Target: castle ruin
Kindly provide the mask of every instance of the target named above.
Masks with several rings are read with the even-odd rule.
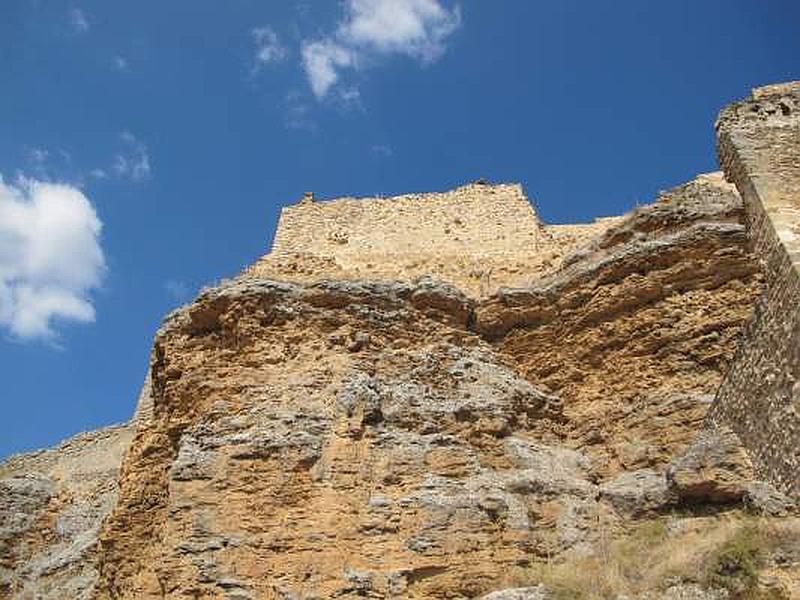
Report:
[[[504,286],[522,286],[558,267],[564,257],[581,244],[602,232],[620,218],[599,219],[593,223],[570,225],[544,225],[520,184],[491,184],[480,181],[445,192],[407,194],[391,197],[356,198],[348,197],[316,202],[309,193],[298,203],[283,208],[271,252],[257,263],[249,272],[254,275],[306,282],[325,279],[347,279],[412,280],[421,276],[433,276],[452,282],[473,296],[485,296]]]

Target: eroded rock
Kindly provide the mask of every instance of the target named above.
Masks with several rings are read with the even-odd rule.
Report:
[[[703,431],[685,452],[672,461],[667,472],[667,479],[670,489],[680,501],[688,503],[733,503],[743,501],[747,493],[748,485],[754,478],[752,466],[736,434],[725,428]]]

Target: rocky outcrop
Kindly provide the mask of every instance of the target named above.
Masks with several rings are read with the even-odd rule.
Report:
[[[667,473],[670,486],[682,501],[699,503],[706,502],[716,503],[739,502],[746,496],[749,483],[754,479],[753,468],[737,436],[728,429],[703,431],[689,448],[672,462]]]
[[[551,597],[544,586],[537,586],[535,587],[530,587],[507,589],[493,592],[482,597],[481,600],[547,600]]]
[[[322,597],[369,595],[405,597],[472,596],[484,590],[501,565],[530,560],[530,550],[545,552],[580,545],[590,534],[595,488],[587,476],[588,462],[579,453],[555,447],[561,404],[514,373],[488,344],[469,331],[471,304],[454,289],[438,284],[329,284],[304,287],[245,279],[204,295],[193,305],[169,318],[156,340],[153,362],[153,417],[150,427],[139,431],[120,477],[122,495],[101,539],[103,586],[126,598],[186,593],[207,596],[235,593],[257,597],[290,597],[311,590]],[[549,534],[533,537],[533,519],[550,519]]]
[[[713,395],[735,351],[737,338],[762,285],[757,261],[750,252],[744,226],[742,202],[735,190],[717,174],[702,177],[663,195],[656,203],[639,209],[567,261],[567,267],[526,289],[503,290],[476,307],[476,329],[495,344],[530,381],[561,398],[571,427],[565,433],[573,447],[585,448],[601,462],[604,477],[620,470],[660,467],[690,442],[704,420]]]
[[[97,577],[97,539],[105,520],[117,501],[119,467],[126,449],[133,435],[133,426],[118,426],[80,435],[51,450],[13,457],[0,465],[0,597],[37,598],[65,598],[86,599],[95,597]]]
[[[120,477],[120,498],[102,534],[99,560],[103,588],[120,597],[173,595],[261,597],[475,597],[497,586],[504,573],[549,557],[592,552],[598,538],[597,521],[610,519],[619,526],[633,516],[658,513],[675,502],[664,471],[672,456],[692,442],[704,419],[710,395],[732,353],[736,335],[760,287],[757,265],[748,252],[737,194],[717,177],[706,177],[672,192],[613,227],[554,276],[527,289],[505,290],[485,300],[471,300],[455,288],[428,278],[413,282],[328,282],[300,285],[246,277],[203,294],[194,304],[170,316],[156,338],[152,366],[152,416],[148,427],[139,429]]]
[[[695,500],[713,506],[760,501],[770,515],[793,510],[773,489],[752,484],[746,471],[736,481],[745,492],[732,496],[724,447],[696,442],[715,388],[734,352],[736,338],[762,285],[758,265],[749,252],[739,196],[714,174],[666,193],[658,202],[605,226],[604,233],[529,288],[505,289],[487,298],[474,298],[439,280],[278,282],[245,274],[170,315],[156,336],[149,374],[133,425],[102,434],[111,451],[105,471],[90,472],[94,487],[75,489],[29,459],[3,474],[0,491],[9,498],[3,529],[5,594],[55,597],[59,585],[76,597],[321,598],[471,598],[505,588],[500,597],[548,597],[544,586],[505,586],[509,572],[524,572],[540,562],[590,556],[636,519],[652,518]],[[66,526],[77,496],[93,501],[79,525]],[[79,452],[92,453],[90,441]]]
[[[678,456],[673,459],[666,472],[666,482],[670,499],[679,505],[742,504],[749,510],[760,515],[784,516],[794,511],[796,507],[794,501],[767,482],[757,480],[753,466],[738,436],[728,428],[711,428],[701,432],[689,447]]]

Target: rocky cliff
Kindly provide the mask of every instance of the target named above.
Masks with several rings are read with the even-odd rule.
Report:
[[[282,247],[233,280],[210,290],[166,318],[155,339],[148,379],[133,424],[81,436],[54,450],[14,458],[0,467],[0,595],[11,598],[531,598],[800,598],[800,521],[786,488],[763,480],[746,447],[724,422],[710,428],[707,414],[736,354],[742,331],[767,283],[748,231],[745,204],[734,186],[712,173],[665,193],[652,204],[591,226],[556,229],[534,220],[533,247],[524,247],[524,233],[500,232],[486,260],[514,265],[502,273],[525,286],[509,288],[472,276],[472,260],[447,264],[447,253],[416,260],[431,238],[363,258],[337,236],[309,237],[300,250]],[[461,219],[462,233],[442,246],[456,249],[471,235],[487,236],[466,217],[453,217],[453,196],[445,196],[437,223]],[[494,204],[510,187],[468,186],[468,196],[484,193],[495,214],[508,214]],[[350,244],[374,223],[364,216],[366,227],[342,233]],[[391,274],[391,261],[407,266]],[[298,215],[318,214],[307,206]]]

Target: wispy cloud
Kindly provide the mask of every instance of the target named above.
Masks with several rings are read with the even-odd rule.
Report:
[[[124,57],[120,55],[115,55],[112,60],[112,66],[114,70],[120,72],[124,72],[129,69],[129,65],[128,60]]]
[[[99,242],[102,224],[88,198],[74,186],[21,178],[14,184],[7,184],[0,176],[0,324],[18,339],[55,339],[54,322],[62,320],[86,323],[94,321],[95,313],[90,293],[99,286],[105,269],[105,258]]]
[[[49,156],[49,151],[45,149],[41,148],[30,148],[28,151],[28,155],[29,161],[37,165],[41,165],[45,163]]]
[[[295,90],[288,92],[286,99],[286,127],[290,129],[302,130],[311,132],[316,131],[316,124],[311,115],[311,107],[302,94]]]
[[[80,34],[88,32],[90,28],[89,20],[83,10],[77,7],[72,7],[69,12],[69,24],[75,32]]]
[[[116,149],[111,148],[110,157],[108,163],[87,167],[74,164],[72,154],[64,149],[50,149],[39,146],[31,146],[24,149],[25,172],[31,174],[37,179],[44,182],[69,181],[81,189],[86,181],[114,180],[138,183],[150,179],[152,175],[152,163],[147,145],[129,131],[125,130],[117,136]]]
[[[120,137],[124,147],[122,152],[115,155],[112,167],[114,173],[120,178],[125,178],[135,181],[142,181],[151,177],[151,164],[147,146],[137,138],[130,131],[123,131]]]
[[[28,148],[26,152],[26,161],[30,171],[40,178],[45,179],[50,179],[49,173],[50,167],[48,163],[50,158],[50,152],[46,149],[38,147]]]
[[[258,71],[263,67],[275,63],[283,62],[287,57],[289,53],[288,48],[283,45],[277,33],[270,26],[263,26],[252,30],[253,39],[256,46],[256,50],[254,71]]]
[[[79,178],[72,167],[72,157],[70,153],[62,149],[51,150],[43,147],[28,147],[25,151],[25,160],[27,164],[27,171],[32,173],[38,178],[44,181],[50,181],[61,178],[74,179]]]
[[[460,7],[446,8],[437,0],[345,0],[345,16],[333,34],[303,43],[301,51],[303,67],[314,95],[319,99],[326,97],[332,88],[340,82],[342,71],[349,69],[359,69],[371,63],[379,56],[392,55],[405,55],[428,65],[439,58],[444,51],[447,38],[461,25]]]

